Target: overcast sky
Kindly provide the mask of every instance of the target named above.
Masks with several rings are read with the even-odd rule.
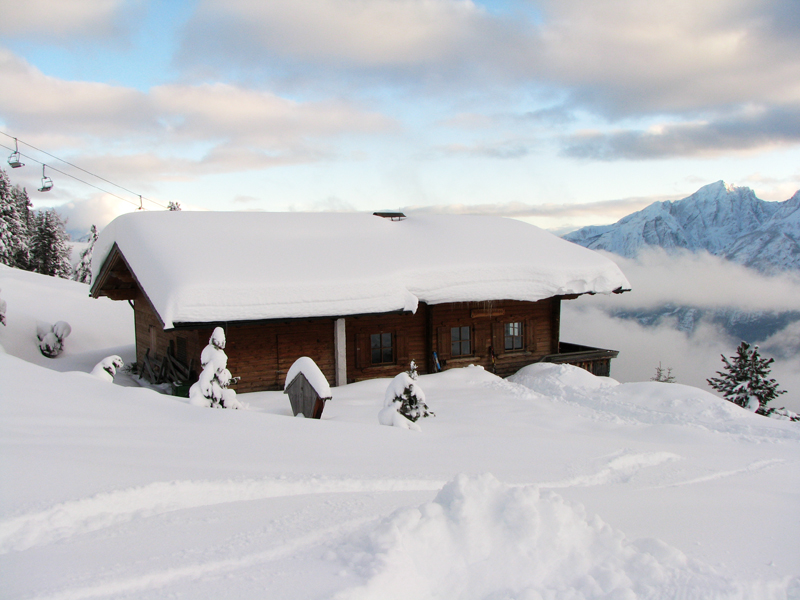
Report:
[[[138,204],[138,193],[159,203],[220,210],[371,210],[402,207],[511,214],[551,228],[611,222],[656,200],[682,198],[714,180],[749,186],[764,200],[787,200],[800,185],[800,3],[786,0],[676,0],[671,2],[550,0],[162,0],[0,0],[0,130],[128,188],[126,193],[22,144],[22,152],[124,197],[128,205],[51,171],[56,187],[47,195],[34,191],[43,173],[34,159],[10,173],[13,182],[27,186],[37,207],[71,202],[75,219],[102,219]],[[0,144],[13,147],[13,140],[1,135]]]

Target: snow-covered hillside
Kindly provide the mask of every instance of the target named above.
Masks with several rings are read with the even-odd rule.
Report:
[[[379,426],[377,418],[389,380],[376,380],[335,388],[321,420],[292,418],[288,398],[278,391],[239,395],[248,408],[236,411],[206,409],[149,390],[109,384],[79,372],[63,372],[91,362],[82,329],[100,354],[134,335],[129,313],[92,315],[105,305],[76,292],[73,283],[0,271],[0,297],[8,300],[8,327],[0,327],[0,386],[0,583],[2,598],[259,598],[481,599],[488,598],[797,598],[800,593],[800,523],[795,515],[800,501],[800,426],[760,417],[693,387],[648,382],[621,384],[568,366],[532,365],[506,381],[474,366],[419,378],[435,418],[421,420],[422,432]],[[33,361],[29,328],[13,322],[54,315],[73,324],[70,355]]]
[[[766,273],[775,273],[787,270],[800,270],[800,192],[784,202],[768,202],[758,199],[751,188],[728,186],[722,180],[703,187],[687,198],[677,201],[657,202],[640,211],[630,214],[613,225],[584,227],[563,237],[568,240],[591,249],[602,249],[627,257],[636,256],[643,248],[655,246],[668,250],[685,249],[692,251],[704,250]]]

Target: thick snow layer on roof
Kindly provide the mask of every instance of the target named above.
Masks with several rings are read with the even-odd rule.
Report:
[[[103,230],[95,248],[94,279],[115,242],[167,328],[182,323],[347,315],[415,309],[420,301],[430,304],[507,299],[533,301],[560,294],[583,293],[606,293],[630,285],[617,266],[605,257],[521,221],[495,217],[452,215],[412,215],[403,221],[392,221],[365,213],[261,213],[168,211],[130,213],[117,218]]]

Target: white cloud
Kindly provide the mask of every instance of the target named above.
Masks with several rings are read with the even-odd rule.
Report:
[[[337,153],[330,141],[345,136],[372,135],[394,131],[398,125],[387,117],[341,100],[298,102],[269,93],[226,84],[163,85],[144,92],[121,86],[78,81],[68,81],[48,76],[7,50],[0,49],[0,75],[5,83],[0,88],[0,114],[8,130],[21,139],[55,152],[65,147],[70,153],[70,160],[112,179],[140,181],[144,179],[172,179],[202,174],[257,170],[279,165],[306,163],[332,157]],[[49,163],[50,158],[23,147],[22,151]]]
[[[692,253],[688,252],[670,255],[659,249],[643,251],[636,259],[630,259],[604,252],[607,257],[617,263],[631,283],[632,291],[613,298],[598,297],[596,301],[619,310],[635,310],[648,309],[670,304],[710,309],[735,307],[750,311],[787,311],[798,310],[800,294],[800,276],[791,273],[780,276],[767,276],[745,267],[706,253]]]
[[[28,0],[10,1],[3,2],[0,23],[0,35],[27,37],[33,36],[48,40],[63,40],[69,37],[106,37],[119,33],[119,23],[122,16],[130,10],[138,7],[143,2],[135,0]]]

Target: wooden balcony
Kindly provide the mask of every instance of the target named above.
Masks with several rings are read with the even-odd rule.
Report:
[[[542,361],[560,364],[570,364],[584,369],[597,376],[610,376],[610,361],[618,356],[618,351],[592,347],[564,342],[560,342],[559,347],[560,352],[556,354],[551,354],[543,357]]]

